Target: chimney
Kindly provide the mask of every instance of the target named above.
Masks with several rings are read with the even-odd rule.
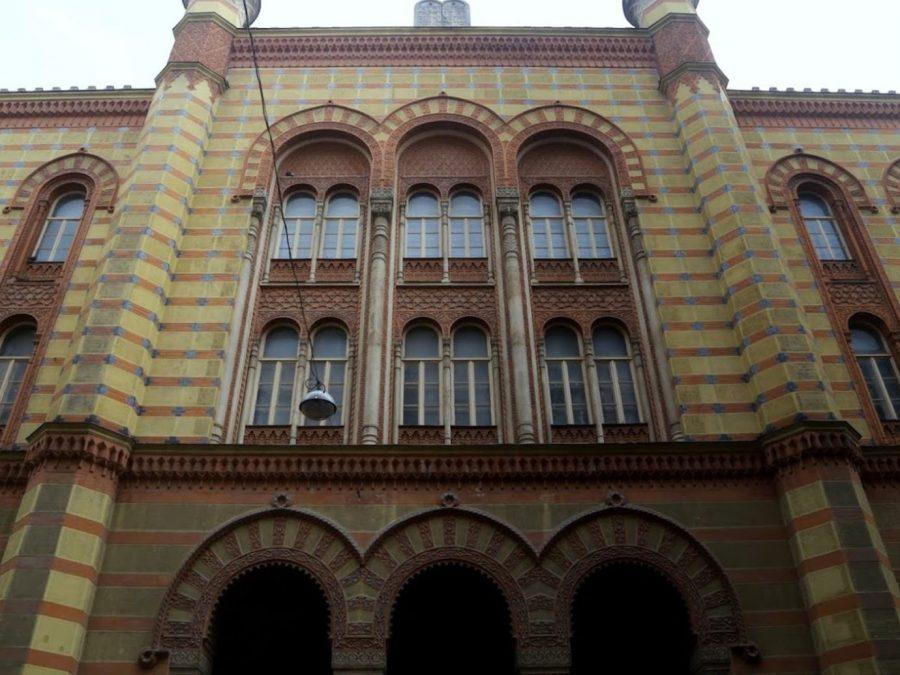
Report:
[[[415,4],[414,25],[418,27],[466,27],[471,25],[470,9],[468,3],[463,0],[421,0]]]

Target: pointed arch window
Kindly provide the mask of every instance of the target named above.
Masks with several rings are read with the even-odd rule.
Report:
[[[452,347],[454,404],[454,425],[459,426],[480,426],[485,427],[493,425],[491,378],[492,365],[487,335],[480,329],[473,326],[465,326],[454,331]]]
[[[538,192],[531,195],[530,206],[530,212],[533,234],[534,257],[540,259],[570,258],[570,254],[565,229],[565,220],[560,200],[553,194],[549,192]]]
[[[0,427],[8,424],[26,374],[27,368],[33,353],[36,334],[35,327],[27,325],[23,325],[11,329],[4,337],[0,346]]]
[[[563,326],[555,326],[548,329],[545,336],[546,365],[552,424],[557,426],[568,425],[590,425],[590,418],[585,383],[585,374],[581,343],[575,332],[570,328]]]
[[[851,327],[851,346],[866,383],[870,396],[881,420],[897,420],[900,416],[900,378],[893,356],[885,344],[882,334],[866,325],[856,325]]]
[[[286,204],[282,227],[279,233],[278,247],[276,255],[277,259],[308,259],[312,257],[314,235],[316,215],[316,201],[313,195],[306,193],[298,193],[289,197]]]
[[[451,258],[481,258],[486,257],[484,228],[484,212],[482,203],[478,196],[471,192],[464,191],[454,194],[450,201],[450,236]]]
[[[32,258],[37,262],[62,262],[67,259],[76,235],[80,223],[84,215],[86,197],[83,192],[71,192],[58,198],[52,206]]]
[[[312,342],[312,354],[313,358],[310,362],[310,375],[315,374],[325,387],[326,391],[333,397],[337,405],[337,411],[332,417],[321,421],[304,418],[304,426],[342,426],[344,414],[348,355],[348,336],[344,330],[335,326],[328,326],[315,331]]]
[[[430,328],[422,326],[411,329],[407,334],[404,341],[403,362],[403,408],[402,425],[407,426],[437,426],[442,423],[441,408],[441,364],[440,341],[437,332]]]
[[[800,192],[798,196],[800,212],[817,257],[822,261],[847,261],[852,259],[834,213],[827,201],[818,195],[810,192]]]
[[[599,390],[599,394],[604,424],[641,424],[641,412],[637,394],[633,361],[629,342],[621,331],[611,326],[598,326],[593,332],[593,344]]]
[[[572,201],[572,212],[579,259],[611,259],[615,257],[613,251],[607,219],[603,203],[596,195],[588,192],[579,192],[574,195]]]
[[[437,197],[429,192],[418,192],[411,196],[409,200],[406,217],[406,258],[441,258],[441,246],[440,205]]]
[[[291,424],[293,408],[296,373],[298,364],[300,343],[298,333],[291,327],[278,327],[273,329],[266,335],[261,356],[259,360],[259,373],[253,417],[253,424],[261,426],[285,426]]]
[[[324,232],[322,243],[321,259],[355,259],[357,255],[357,247],[360,213],[359,202],[356,196],[351,193],[344,192],[336,194],[329,198],[325,211]]]

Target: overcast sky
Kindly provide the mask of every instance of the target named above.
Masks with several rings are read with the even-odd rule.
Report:
[[[730,78],[732,88],[769,87],[900,90],[900,40],[896,37],[900,19],[900,0],[702,0],[698,10],[711,31],[711,40],[720,66]],[[3,0],[5,32],[0,43],[0,88],[18,88],[122,85],[149,86],[166,61],[172,42],[171,29],[184,13],[180,0]],[[255,26],[265,27],[411,25],[414,0],[262,0],[262,13]],[[620,0],[553,0],[549,1],[471,0],[474,25],[585,26],[625,26]]]

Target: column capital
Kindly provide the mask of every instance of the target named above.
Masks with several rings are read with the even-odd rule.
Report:
[[[520,194],[518,189],[514,187],[498,187],[496,195],[497,205],[501,218],[509,216],[517,217],[520,204]]]
[[[371,193],[370,202],[370,209],[373,217],[381,217],[390,218],[392,214],[394,205],[394,199],[392,190],[388,188],[374,188]]]

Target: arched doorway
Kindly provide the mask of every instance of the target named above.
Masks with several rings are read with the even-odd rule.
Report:
[[[508,605],[502,593],[489,579],[468,567],[452,565],[431,567],[409,582],[400,594],[395,604],[388,650],[388,675],[458,675],[462,673],[481,673],[493,675],[515,675],[515,648]]]
[[[294,567],[272,566],[251,571],[226,590],[215,612],[211,635],[212,659],[212,675],[245,675],[249,673],[302,673],[306,675],[331,675],[331,652],[328,605],[323,593],[310,577]]]
[[[662,575],[637,565],[618,563],[600,569],[586,578],[576,593],[572,621],[572,675],[596,675],[601,672],[616,673],[665,673],[669,675],[690,675],[695,642],[688,611],[678,592]]]

